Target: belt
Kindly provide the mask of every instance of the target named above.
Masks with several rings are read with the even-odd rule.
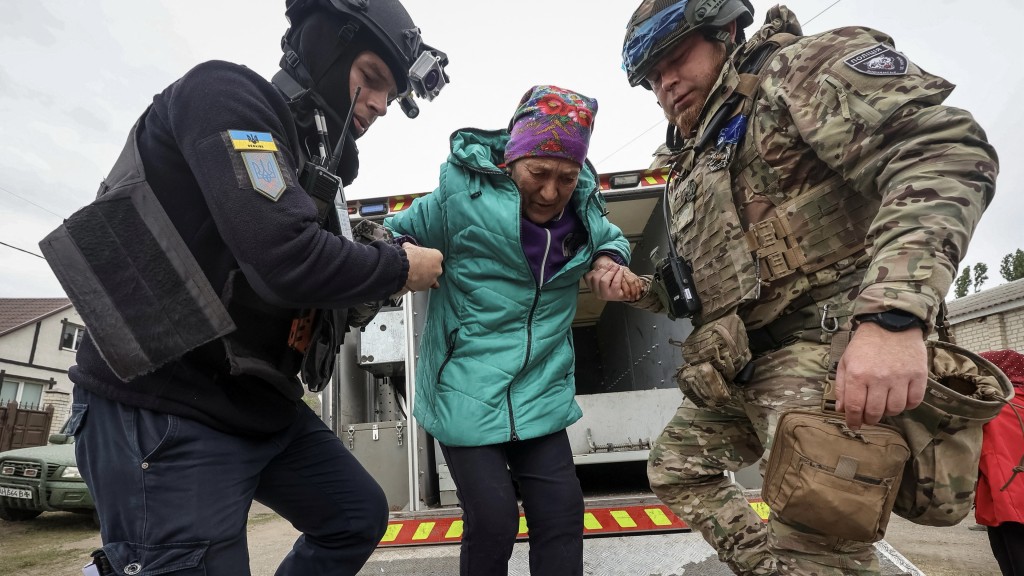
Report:
[[[816,342],[822,342],[823,331],[821,325],[822,321],[820,309],[813,299],[805,293],[787,307],[789,311],[770,323],[760,328],[748,331],[749,346],[753,356],[759,356],[779,349],[801,340]]]

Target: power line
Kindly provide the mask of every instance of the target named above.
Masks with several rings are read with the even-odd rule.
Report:
[[[828,6],[820,12],[806,21],[801,24],[803,25],[808,24],[842,1],[843,0],[836,0],[832,4]]]
[[[65,216],[56,213],[26,198],[15,193],[0,186],[0,190],[34,206],[51,214],[63,220]]]
[[[36,257],[42,259],[46,259],[44,257],[38,254],[0,241],[0,245],[22,252]]]
[[[647,129],[642,132],[624,144],[607,156],[600,160],[597,164],[601,164],[646,134],[656,127],[663,124],[664,120],[663,119],[658,121]]]

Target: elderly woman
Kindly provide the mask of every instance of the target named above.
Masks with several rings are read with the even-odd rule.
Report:
[[[534,86],[523,96],[507,130],[460,129],[451,136],[451,153],[441,169],[439,187],[384,223],[397,235],[443,252],[445,268],[438,289],[431,294],[417,371],[415,412],[421,424],[438,440],[455,484],[464,519],[460,575],[506,575],[518,527],[517,485],[529,528],[531,575],[582,575],[583,498],[565,429],[583,415],[575,400],[574,357],[571,331],[580,280],[589,273],[607,299],[631,300],[640,295],[626,267],[630,246],[619,229],[607,220],[595,170],[586,157],[597,108],[596,100],[553,86]]]

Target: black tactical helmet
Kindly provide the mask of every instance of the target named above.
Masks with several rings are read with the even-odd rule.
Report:
[[[738,34],[753,22],[754,9],[749,0],[642,0],[628,24],[622,52],[623,66],[631,86],[643,85],[649,88],[643,79],[661,57],[678,42],[699,31],[721,40],[726,39],[715,32],[736,19]]]
[[[379,54],[391,68],[399,94],[403,96],[403,108],[406,108],[406,99],[412,107],[411,93],[421,98],[432,100],[450,80],[443,68],[449,63],[446,54],[422,42],[420,32],[399,0],[286,0],[286,15],[293,28],[310,12],[315,9],[334,10],[372,36],[385,53]],[[289,37],[287,33],[284,39],[286,43]]]

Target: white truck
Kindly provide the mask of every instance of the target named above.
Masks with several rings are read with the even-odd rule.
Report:
[[[646,482],[645,465],[651,445],[683,399],[673,377],[682,360],[680,349],[668,341],[682,341],[692,328],[687,320],[676,321],[622,304],[598,301],[581,282],[572,330],[576,351],[576,397],[584,416],[567,430],[587,504],[585,535],[612,537],[585,540],[587,574],[729,574],[712,549],[654,497]],[[429,295],[423,292],[404,296],[400,306],[383,308],[364,329],[347,335],[331,386],[322,394],[323,418],[384,488],[392,513],[390,528],[362,574],[450,574],[458,572],[458,545],[462,524],[454,487],[435,441],[420,428],[412,415],[418,343]],[[609,216],[631,243],[631,269],[639,274],[649,273],[666,248],[667,235],[662,208],[667,169],[609,173],[599,178]],[[352,225],[365,218],[378,220],[408,207],[419,194],[348,201],[347,207]],[[887,573],[921,573],[882,541],[877,549]],[[762,480],[754,467],[739,473],[736,479],[750,491],[751,505],[766,519],[769,511],[756,495]],[[517,545],[509,573],[528,574],[524,543]],[[527,535],[526,522],[521,522],[520,537]],[[656,547],[660,554],[644,553]]]

